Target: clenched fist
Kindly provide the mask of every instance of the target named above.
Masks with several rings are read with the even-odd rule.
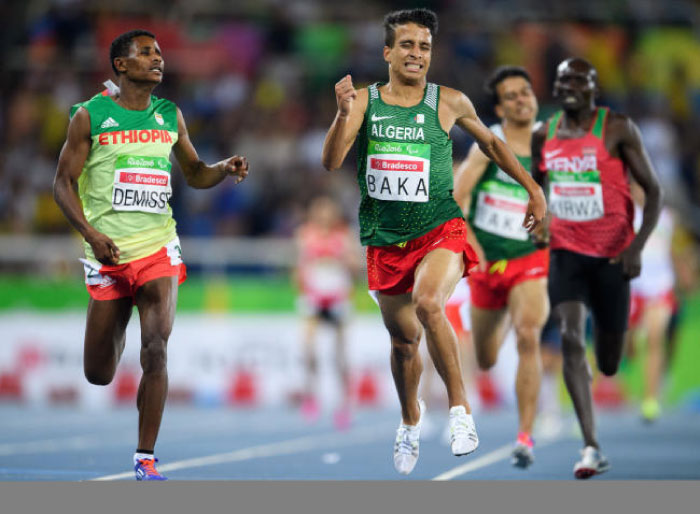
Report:
[[[342,116],[346,116],[350,114],[352,108],[353,102],[357,97],[357,92],[353,85],[351,76],[348,74],[335,84],[335,88],[336,98],[339,112]]]

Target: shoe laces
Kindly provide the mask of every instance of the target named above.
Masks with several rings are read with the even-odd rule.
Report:
[[[139,459],[138,461],[140,466],[144,472],[148,476],[160,476],[160,473],[155,469],[155,464],[159,460],[156,458],[152,459]]]
[[[395,442],[395,453],[409,455],[413,455],[417,451],[418,445],[418,440],[411,440],[411,435],[408,429],[403,425],[402,425],[397,432],[397,436]]]
[[[477,440],[476,434],[468,420],[467,416],[462,413],[450,416],[450,430],[452,441],[459,438],[466,437],[475,443]]]

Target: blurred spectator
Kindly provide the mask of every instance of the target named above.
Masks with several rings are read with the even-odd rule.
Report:
[[[4,20],[13,20],[0,35],[3,69],[0,86],[0,232],[39,233],[71,231],[66,223],[54,214],[50,193],[55,163],[66,131],[69,106],[100,91],[111,71],[103,65],[110,41],[120,32],[137,27],[153,30],[165,49],[166,89],[155,91],[178,102],[190,127],[190,137],[207,159],[217,160],[234,148],[248,156],[252,170],[245,189],[188,194],[176,178],[175,211],[182,236],[291,235],[302,207],[312,196],[335,195],[350,212],[358,201],[353,167],[329,176],[318,165],[325,129],[336,111],[332,85],[346,73],[352,73],[355,84],[363,86],[387,64],[373,51],[384,36],[379,18],[388,7],[364,0],[350,4],[307,0],[230,3],[206,0],[194,10],[188,3],[124,0],[109,5],[78,0],[4,2],[0,12]],[[650,2],[473,0],[428,2],[439,13],[441,38],[434,50],[430,80],[467,91],[480,114],[491,110],[481,86],[485,71],[505,62],[524,65],[531,73],[544,118],[555,108],[550,99],[555,64],[574,53],[589,59],[599,68],[603,99],[617,108],[634,112],[670,202],[687,205],[686,212],[696,213],[700,202],[700,147],[697,143],[700,114],[700,42],[697,37],[699,8],[693,1]],[[461,157],[472,142],[462,135],[454,140],[454,155]],[[688,215],[684,218],[693,234],[700,235],[700,216]]]

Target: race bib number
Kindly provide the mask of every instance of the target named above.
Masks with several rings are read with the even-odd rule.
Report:
[[[426,144],[383,142],[369,141],[367,156],[366,177],[367,192],[369,196],[376,199],[392,201],[429,202],[430,164],[430,145]]]
[[[483,184],[478,194],[474,221],[474,225],[482,230],[505,238],[522,241],[528,240],[529,236],[527,230],[521,226],[527,209],[528,197],[527,192],[519,186],[504,184],[494,181],[488,181]]]
[[[553,215],[563,220],[579,222],[592,221],[603,217],[604,213],[603,197],[599,171],[575,172],[561,172],[549,170],[550,188],[549,206]]]
[[[115,166],[112,206],[115,211],[138,211],[159,214],[168,214],[170,209],[168,203],[172,193],[170,169],[172,165],[168,159],[157,157],[131,156],[124,155],[118,157]]]

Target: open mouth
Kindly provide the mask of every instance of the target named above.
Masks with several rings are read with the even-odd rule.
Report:
[[[423,69],[423,65],[416,63],[410,62],[405,64],[405,69],[410,72],[419,72]]]

